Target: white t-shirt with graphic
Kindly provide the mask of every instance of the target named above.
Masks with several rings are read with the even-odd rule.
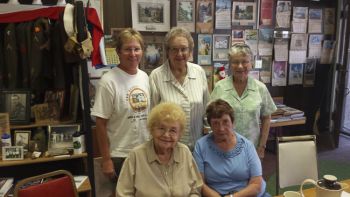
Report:
[[[144,71],[138,70],[136,75],[131,75],[116,67],[103,76],[99,82],[98,88],[96,93],[94,106],[91,112],[92,115],[106,119],[108,119],[107,127],[107,131],[110,142],[110,149],[111,157],[127,157],[129,150],[149,139],[149,133],[146,126],[147,116],[150,109],[150,93],[149,80],[147,75]]]

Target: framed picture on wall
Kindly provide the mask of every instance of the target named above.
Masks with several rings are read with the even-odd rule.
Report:
[[[19,90],[17,91],[1,91],[0,94],[0,112],[5,112],[9,113],[9,119],[11,124],[26,124],[30,122],[30,91]]]
[[[163,32],[167,32],[170,28],[170,0],[131,0],[132,20],[132,26],[137,30],[142,31]]]

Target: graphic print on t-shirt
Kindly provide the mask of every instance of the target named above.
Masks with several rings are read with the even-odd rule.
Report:
[[[138,88],[132,88],[129,92],[128,96],[128,100],[130,105],[134,112],[141,112],[147,109],[148,103],[147,95],[142,89]]]

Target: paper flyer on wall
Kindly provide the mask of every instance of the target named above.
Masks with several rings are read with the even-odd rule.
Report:
[[[191,32],[195,32],[195,0],[176,0],[176,22],[177,26],[183,27],[187,29],[187,30]]]
[[[273,47],[273,37],[274,33],[273,29],[259,29],[259,36],[258,47],[258,51],[259,55],[264,56],[270,56],[272,55]]]
[[[334,54],[335,46],[335,41],[331,40],[324,40],[323,43],[322,47],[320,63],[323,64],[328,64],[332,63],[333,58]]]
[[[231,45],[233,45],[235,43],[244,43],[245,33],[246,32],[242,29],[233,29],[232,32],[232,41]]]
[[[309,12],[308,30],[308,33],[322,33],[322,22],[323,24],[322,17],[322,9],[311,9],[310,7]]]
[[[323,34],[309,34],[309,39],[308,56],[310,58],[320,58],[321,56],[322,45],[323,37],[324,37]]]
[[[209,65],[211,64],[212,48],[212,35],[208,34],[198,34],[198,58],[197,56],[198,64],[201,65]]]
[[[303,81],[303,74],[304,64],[291,64],[290,63],[289,68],[288,85],[301,85]]]
[[[134,29],[141,31],[163,32],[167,32],[170,28],[170,0],[131,0],[131,9],[133,10],[132,15],[132,25]]]
[[[216,12],[215,19],[215,29],[231,29],[231,0],[216,0],[216,7],[215,14]]]
[[[274,0],[261,0],[260,9],[260,18],[259,22],[260,26],[273,26],[273,24]]]
[[[213,61],[228,61],[228,53],[230,46],[231,41],[230,40],[230,35],[228,34],[213,34]]]
[[[303,86],[306,87],[313,87],[315,82],[315,78],[316,64],[317,60],[315,59],[307,59],[307,62],[305,63],[304,74],[304,80]]]
[[[293,33],[306,33],[307,31],[308,13],[308,7],[293,7],[293,14],[292,25],[292,29]]]
[[[258,46],[258,30],[256,29],[246,29],[245,32],[245,42],[250,48],[254,56],[258,55],[257,54]]]
[[[334,34],[335,26],[335,9],[333,8],[324,8],[324,12],[323,29],[323,33],[326,35],[332,35]]]
[[[276,28],[290,28],[290,24],[291,8],[291,1],[277,1],[276,10]]]
[[[261,56],[262,64],[262,68],[260,72],[260,81],[262,81],[264,83],[270,83],[271,81],[271,74],[272,60],[272,56]]]
[[[272,68],[273,72],[272,79],[272,86],[286,86],[287,65],[287,61],[274,61],[273,64]]]
[[[308,34],[299,34],[301,33],[297,34],[293,33],[291,36],[291,40],[290,49],[293,50],[306,50],[307,48]]]
[[[277,61],[288,61],[288,47],[289,39],[277,38],[275,38],[274,43],[274,60]]]
[[[214,20],[213,22],[214,16],[214,0],[197,0],[197,5],[196,3],[197,8],[196,27],[196,32],[199,33],[213,33],[213,26]]]
[[[232,26],[253,26],[254,29],[256,26],[256,2],[235,2],[235,0],[232,4]]]

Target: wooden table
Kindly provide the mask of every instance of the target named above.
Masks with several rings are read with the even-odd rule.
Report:
[[[306,120],[306,118],[302,118],[304,119],[289,120],[277,122],[271,122],[270,125],[271,128],[278,127],[289,126],[296,125],[300,125],[305,124]]]
[[[313,188],[303,190],[304,192],[305,197],[316,197],[315,190],[314,186]],[[348,179],[346,180],[341,181],[339,182],[346,183],[350,186],[350,179]],[[348,189],[345,189],[346,192],[350,192],[350,187],[346,188]],[[278,196],[275,197],[283,197],[283,194],[282,194]]]

